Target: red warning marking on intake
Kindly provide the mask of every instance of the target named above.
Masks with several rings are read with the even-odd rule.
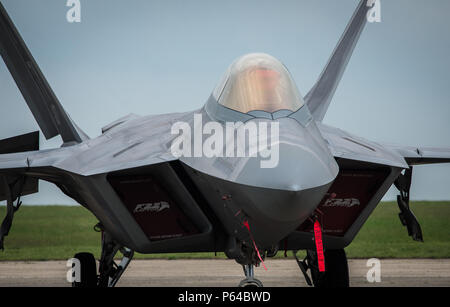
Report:
[[[315,242],[317,252],[318,262],[319,271],[321,272],[325,272],[325,262],[323,249],[322,234],[321,226],[318,220],[316,220],[314,224],[314,228]]]

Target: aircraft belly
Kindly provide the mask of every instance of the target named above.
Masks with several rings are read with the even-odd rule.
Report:
[[[252,236],[259,247],[266,248],[277,245],[279,241],[294,230],[311,215],[332,183],[318,187],[300,191],[292,191],[261,188],[243,185],[228,181],[199,172],[185,165],[187,171],[195,183],[203,193],[208,202],[222,223],[229,236],[238,238],[240,240],[251,244],[249,230],[243,225],[247,221]]]

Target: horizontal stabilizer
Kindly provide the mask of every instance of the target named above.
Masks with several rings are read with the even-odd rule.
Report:
[[[22,152],[39,150],[39,131],[30,133],[1,140],[0,141],[0,154],[5,154]]]
[[[61,105],[19,33],[11,20],[2,4],[0,2],[0,53],[5,63],[23,96],[39,126],[47,139],[48,139],[60,134],[65,144],[81,142],[86,136],[79,131]]]
[[[8,154],[32,151],[36,151],[39,150],[39,131],[30,133],[1,140],[0,141],[0,154]],[[0,182],[5,178],[8,185],[12,187],[16,186],[20,186],[20,195],[27,195],[39,192],[38,191],[38,179],[34,178],[28,177],[24,180],[22,185],[17,185],[16,183],[23,179],[23,175],[15,173],[11,171],[6,173],[0,174]],[[8,194],[3,184],[0,184],[0,201],[6,200]]]

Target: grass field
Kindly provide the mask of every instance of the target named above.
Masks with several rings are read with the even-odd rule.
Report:
[[[100,254],[100,234],[94,231],[93,227],[97,222],[94,216],[82,207],[56,206],[23,206],[17,213],[9,236],[5,237],[5,251],[0,251],[0,260],[51,260],[68,259],[76,253],[81,251],[92,252],[98,258]],[[398,206],[392,202],[380,203],[350,246],[346,250],[349,258],[450,258],[450,202],[413,202],[411,206],[422,227],[425,243],[414,242],[407,234],[406,228],[402,226],[398,218]],[[215,255],[211,253],[191,254],[170,254],[148,255],[137,254],[135,258],[167,258],[171,259],[184,258],[211,258]],[[3,206],[0,210],[0,217],[4,218],[5,210]],[[217,257],[224,258],[223,254],[219,253]],[[278,257],[282,257],[283,252],[279,252]]]

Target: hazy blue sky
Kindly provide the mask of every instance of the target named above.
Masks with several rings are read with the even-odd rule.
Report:
[[[137,0],[82,0],[81,23],[67,23],[65,0],[1,0],[5,6],[60,100],[75,122],[92,137],[99,136],[102,126],[128,113],[134,113],[142,115],[186,111],[201,107],[227,67],[235,58],[250,52],[266,52],[280,59],[290,70],[301,92],[305,94],[315,81],[344,29],[357,4],[358,0],[234,1],[197,0],[163,1]],[[367,25],[326,117],[324,122],[369,139],[409,145],[438,146],[450,146],[450,34],[450,0],[406,0],[382,1],[382,22]],[[0,139],[36,130],[38,127],[4,64],[0,60]],[[413,199],[450,199],[450,165],[416,167],[411,195]],[[49,184],[41,183],[41,193],[25,198],[25,203],[49,204],[74,202]],[[60,146],[59,137],[47,142],[42,136],[41,147],[46,148]],[[395,194],[390,192],[387,198],[393,198]]]

